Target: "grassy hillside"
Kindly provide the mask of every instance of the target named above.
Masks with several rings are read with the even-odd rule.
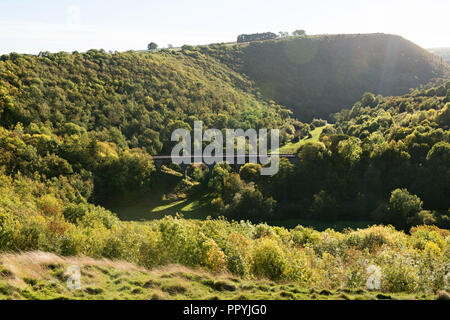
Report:
[[[309,136],[295,143],[289,143],[281,147],[277,150],[272,151],[272,153],[277,154],[277,153],[282,154],[293,154],[297,152],[301,146],[309,142],[315,142],[319,141],[319,138],[325,128],[326,127],[318,127],[311,131]]]
[[[310,120],[314,117],[328,118],[330,114],[336,112],[355,101],[365,92],[386,95],[401,95],[409,92],[409,89],[428,84],[434,78],[449,78],[450,67],[439,58],[414,44],[398,36],[381,34],[368,34],[364,35],[336,35],[299,38],[290,38],[278,40],[231,45],[213,45],[199,50],[218,59],[237,71],[245,74],[255,82],[265,96],[291,108],[301,120]]]
[[[50,300],[54,299],[89,300],[205,300],[260,300],[292,300],[296,299],[307,300],[339,300],[400,299],[405,300],[445,298],[449,296],[445,292],[424,294],[402,293],[389,294],[361,289],[346,289],[326,290],[310,289],[293,282],[278,283],[267,280],[245,279],[227,274],[214,274],[210,272],[178,266],[171,266],[149,270],[126,262],[105,260],[96,260],[88,258],[65,258],[42,252],[32,252],[24,254],[8,254],[0,256],[0,299],[9,299]],[[68,278],[67,270],[69,266],[78,266],[81,270],[81,288],[77,290],[70,290],[65,286]]]

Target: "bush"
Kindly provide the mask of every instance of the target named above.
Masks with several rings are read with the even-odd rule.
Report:
[[[80,255],[84,252],[86,240],[86,236],[82,230],[75,227],[76,226],[72,226],[68,228],[68,229],[59,241],[59,254],[66,256],[76,256]]]
[[[266,238],[258,240],[253,251],[252,256],[253,263],[252,268],[253,273],[257,276],[267,278],[271,280],[280,280],[285,278],[288,267],[288,262],[284,253],[282,249],[278,245],[277,241]]]
[[[226,262],[227,260],[225,255],[221,249],[218,246],[215,241],[211,239],[207,239],[202,245],[202,251],[203,255],[202,260],[202,265],[208,269],[212,271],[217,272],[225,271],[227,266]]]
[[[78,222],[81,226],[88,227],[96,227],[97,225],[101,225],[109,229],[113,226],[118,224],[120,220],[111,212],[101,207],[92,205],[88,205],[88,210]]]
[[[14,250],[14,251],[19,249],[16,244],[17,242],[17,237],[20,235],[21,229],[20,223],[15,219],[15,217],[11,214],[4,212],[2,208],[0,208],[0,251],[7,251]]]
[[[228,217],[241,219],[246,218],[256,220],[263,220],[272,217],[275,209],[276,202],[272,197],[264,198],[264,197],[260,190],[256,189],[253,184],[249,184],[242,187],[239,191],[235,193],[232,199],[225,209],[224,214]]]
[[[241,168],[239,173],[241,178],[245,181],[251,181],[256,182],[254,181],[260,180],[259,179],[261,175],[261,165],[257,164],[248,163],[241,167]]]
[[[70,222],[75,224],[82,220],[88,211],[88,208],[86,204],[79,204],[71,203],[65,207],[63,211],[63,214],[66,220]]]
[[[37,204],[43,215],[50,216],[57,216],[61,214],[62,212],[62,201],[56,198],[52,195],[47,194],[43,196],[39,199]]]
[[[250,241],[242,235],[238,233],[232,233],[228,238],[224,252],[228,260],[227,265],[230,272],[236,275],[245,276],[249,274],[250,270],[251,256],[249,252]]]
[[[320,233],[310,228],[306,228],[300,225],[290,231],[292,232],[291,233],[292,241],[296,244],[301,246],[312,245],[312,246],[316,244],[320,239]]]
[[[425,250],[426,246],[430,243],[433,243],[441,250],[445,249],[445,244],[446,246],[445,240],[438,232],[432,228],[422,227],[417,227],[410,230],[411,231],[410,245],[414,248],[421,250]]]
[[[377,226],[369,227],[371,228],[351,232],[347,235],[345,240],[347,245],[353,247],[357,248],[359,250],[364,250],[368,249],[370,253],[371,252],[376,252],[384,247],[396,248],[401,246],[405,244],[406,235],[402,233],[396,231],[393,227]]]
[[[142,240],[139,246],[138,264],[144,266],[148,268],[152,268],[162,264],[161,253],[160,249],[161,237],[160,233],[155,231],[146,229],[142,236]]]
[[[383,291],[396,293],[399,292],[407,292],[411,293],[416,291],[418,287],[419,283],[418,275],[417,270],[413,264],[403,257],[401,256],[396,258],[392,257],[390,263],[384,265],[382,272],[383,276],[381,282]]]

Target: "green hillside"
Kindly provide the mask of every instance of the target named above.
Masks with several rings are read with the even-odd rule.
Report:
[[[200,48],[185,47],[176,52],[110,54],[103,52],[43,54],[38,56],[11,54],[0,58],[0,299],[89,298],[154,298],[166,299],[245,298],[290,299],[321,298],[430,298],[450,289],[448,270],[450,243],[449,181],[450,177],[450,82],[428,88],[413,89],[403,96],[385,96],[365,92],[341,110],[337,97],[332,108],[339,111],[331,124],[317,118],[308,125],[292,117],[292,112],[261,95],[253,82],[213,57],[225,53],[234,58],[246,48],[317,42],[325,46],[327,37],[249,44],[240,46]],[[176,128],[190,128],[196,119],[204,120],[206,127],[228,128],[281,128],[282,149],[297,154],[296,164],[281,158],[279,172],[273,176],[260,176],[261,165],[248,164],[237,170],[226,163],[216,165],[211,173],[206,166],[195,165],[189,168],[186,179],[178,165],[156,168],[152,155],[171,151],[170,133]],[[392,65],[374,59],[379,67],[394,68],[409,81],[413,73],[421,79],[443,76],[444,71],[431,68],[434,58],[420,60],[421,49],[417,48],[418,55]],[[82,265],[87,287],[78,292],[70,292],[63,286],[65,267],[73,262]],[[354,93],[352,83],[340,80],[339,66],[345,69],[344,76],[354,73],[353,56],[348,67],[337,64],[328,77],[345,93]],[[274,67],[271,82],[274,88],[294,74],[291,69]],[[381,269],[380,287],[375,291],[366,291],[372,266]],[[129,212],[119,216],[104,207],[111,201]],[[321,87],[316,93],[330,99],[332,90]],[[311,83],[317,85],[322,78],[311,73]],[[394,81],[391,90],[400,90],[403,81]],[[342,37],[342,48],[356,36]],[[320,225],[321,232],[302,225]],[[303,48],[295,56],[297,60],[304,58]],[[268,53],[266,65],[277,58]],[[286,227],[269,226],[270,220]],[[363,226],[368,228],[355,230],[350,227]],[[274,73],[283,71],[284,78]]]
[[[202,120],[206,128],[281,128],[281,143],[287,143],[308,133],[310,127],[292,118],[291,111],[272,102],[267,102],[259,96],[250,81],[212,58],[185,50],[178,52],[164,51],[153,54],[128,52],[110,54],[103,51],[92,50],[85,53],[42,53],[37,56],[13,54],[0,56],[0,147],[2,151],[0,163],[10,175],[20,173],[29,176],[39,173],[48,179],[64,176],[77,181],[77,189],[85,198],[98,202],[124,193],[164,189],[161,175],[157,178],[151,156],[160,153],[170,154],[175,142],[170,142],[172,132],[178,128],[192,129],[195,120]]]
[[[127,210],[121,217],[158,217],[179,211],[203,218],[212,211],[215,216],[256,221],[278,221],[283,219],[304,221],[317,220],[330,222],[351,220],[390,223],[404,230],[424,222],[445,227],[449,226],[448,167],[447,156],[449,139],[448,122],[449,83],[428,90],[418,89],[401,97],[383,97],[368,93],[350,109],[344,110],[335,116],[336,124],[323,128],[327,122],[318,119],[307,125],[292,118],[290,110],[260,97],[252,82],[195,48],[184,46],[180,52],[163,51],[156,53],[109,53],[102,52],[42,54],[38,56],[11,54],[0,58],[0,164],[6,177],[23,176],[48,186],[50,193],[63,202],[89,203]],[[176,128],[190,128],[196,119],[204,120],[206,127],[230,128],[281,128],[281,150],[297,153],[299,160],[295,166],[282,159],[279,173],[273,177],[260,177],[258,165],[246,165],[238,172],[228,165],[216,166],[212,176],[205,167],[191,167],[188,180],[184,180],[179,168],[174,166],[169,170],[157,170],[151,157],[159,152],[171,154],[170,134]],[[389,213],[389,199],[394,191],[415,203],[414,211]],[[275,46],[299,41],[322,42],[325,38],[312,38],[248,44],[243,46]],[[186,200],[201,199],[201,204]],[[343,43],[354,38],[343,37]],[[141,209],[131,207],[142,203]]]
[[[109,54],[103,51],[92,50],[86,53],[42,53],[38,56],[13,54],[0,56],[0,124],[7,129],[21,122],[27,131],[37,131],[44,126],[61,135],[70,126],[72,131],[83,130],[94,133],[99,140],[116,143],[120,147],[142,148],[152,154],[162,152],[171,153],[170,135],[174,129],[182,127],[191,128],[195,120],[202,120],[206,128],[265,128],[282,127],[284,123],[299,123],[290,118],[289,111],[276,104],[269,103],[257,97],[251,82],[215,60],[196,53],[167,51],[151,54],[133,52]]]
[[[300,119],[310,120],[314,117],[329,118],[330,113],[334,113],[357,100],[365,92],[386,95],[401,95],[409,92],[409,89],[425,85],[435,78],[449,78],[450,67],[439,58],[416,45],[398,36],[381,34],[360,34],[358,35],[333,35],[292,38],[232,45],[214,45],[200,48],[201,51],[218,59],[237,71],[245,74],[255,82],[265,96],[291,108]]]

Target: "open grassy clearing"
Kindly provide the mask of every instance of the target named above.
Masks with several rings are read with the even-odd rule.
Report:
[[[264,299],[291,300],[295,299],[308,300],[312,299],[331,300],[404,299],[436,299],[439,295],[387,294],[359,289],[317,290],[313,288],[303,288],[297,284],[285,282],[281,283],[266,280],[248,279],[243,279],[227,274],[214,274],[207,272],[174,265],[150,270],[122,261],[98,260],[84,257],[72,258],[63,258],[49,253],[35,252],[20,254],[5,254],[0,257],[0,299],[17,299],[46,300],[50,299],[99,300],[140,300],[144,299],[163,300],[213,300],[222,299],[231,300]],[[68,277],[66,273],[68,266],[80,266],[81,272],[81,290],[69,290],[66,285]],[[441,293],[441,298],[446,298],[445,293]]]
[[[175,215],[179,213],[188,219],[204,219],[213,214],[212,209],[210,206],[210,200],[207,195],[208,194],[187,199],[171,201],[158,199],[146,198],[134,202],[124,201],[122,202],[118,201],[107,208],[116,213],[121,220],[126,221],[146,221],[160,219],[168,215]]]
[[[205,220],[210,216],[214,216],[214,212],[210,205],[210,200],[207,195],[191,199],[178,200],[172,202],[168,201],[152,202],[140,202],[129,204],[126,203],[110,208],[113,212],[117,213],[120,219],[124,221],[142,221],[142,222],[160,219],[168,215],[174,216],[180,214],[187,219],[192,219]],[[349,228],[353,229],[366,228],[376,224],[376,222],[368,221],[326,221],[307,219],[289,219],[287,220],[271,220],[266,222],[270,225],[284,227],[288,229],[292,229],[299,225],[313,228],[318,231],[323,231],[329,228],[339,231]]]
[[[292,154],[296,153],[299,148],[306,143],[311,142],[318,142],[319,138],[326,126],[322,126],[324,127],[319,127],[314,129],[311,133],[311,138],[307,137],[303,139],[296,143],[290,143],[283,146],[276,150],[272,151],[272,153],[287,154]]]
[[[186,219],[191,219],[204,220],[211,216],[216,216],[210,204],[211,200],[208,194],[192,198],[174,201],[166,200],[166,201],[148,198],[145,198],[139,201],[130,202],[126,201],[122,203],[118,202],[111,207],[108,208],[117,214],[120,219],[124,221],[139,221],[143,222],[161,219],[166,215],[175,216],[180,213]],[[376,224],[376,222],[370,221],[325,221],[309,219],[295,219],[279,220],[275,219],[266,222],[270,225],[284,227],[288,229],[292,229],[299,225],[313,228],[318,231],[323,231],[329,228],[339,231],[349,228],[353,229],[366,228]]]

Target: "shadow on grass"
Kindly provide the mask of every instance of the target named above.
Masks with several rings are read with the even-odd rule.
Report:
[[[208,197],[204,195],[204,196],[175,201],[149,200],[130,203],[117,204],[109,206],[108,209],[116,213],[121,220],[126,221],[146,221],[160,219],[168,215],[176,216],[177,213],[181,213],[186,219],[204,219],[213,213],[210,207],[210,201]]]

